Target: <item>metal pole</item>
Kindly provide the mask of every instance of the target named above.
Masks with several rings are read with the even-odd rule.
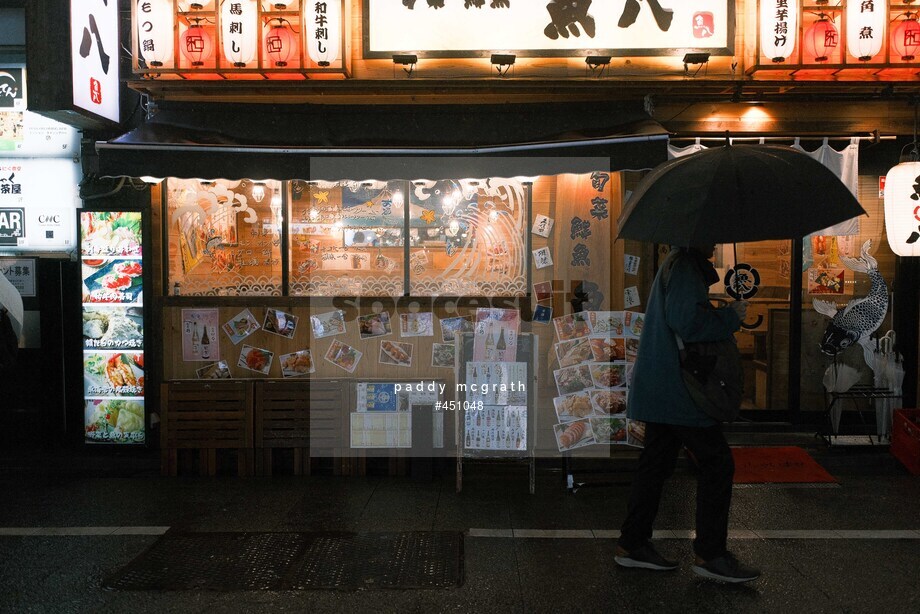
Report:
[[[800,418],[801,366],[802,305],[802,297],[803,239],[799,238],[792,241],[792,258],[790,278],[790,299],[788,377],[788,413],[790,422],[798,422]]]

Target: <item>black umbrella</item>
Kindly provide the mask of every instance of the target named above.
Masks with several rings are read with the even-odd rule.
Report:
[[[762,145],[726,145],[668,161],[655,168],[643,179],[626,204],[618,221],[618,237],[671,245],[690,246],[798,238],[866,213],[856,199],[836,175],[822,164],[805,154],[789,147]]]

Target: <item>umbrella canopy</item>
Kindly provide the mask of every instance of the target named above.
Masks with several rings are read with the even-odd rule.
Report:
[[[21,333],[23,324],[23,307],[22,298],[19,292],[5,276],[0,273],[0,308],[6,309],[9,314],[14,332],[18,338],[21,337]]]
[[[652,170],[642,181],[626,204],[618,221],[618,237],[671,245],[688,246],[796,238],[866,213],[854,196],[833,172],[809,156],[789,147],[762,145],[726,145],[668,161]]]

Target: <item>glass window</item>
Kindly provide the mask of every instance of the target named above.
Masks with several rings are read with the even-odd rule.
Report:
[[[167,200],[166,223],[169,252],[169,288],[173,294],[223,296],[280,296],[282,283],[281,240],[282,232],[282,206],[281,183],[276,181],[261,182],[216,180],[211,182],[170,178],[167,182]]]
[[[520,180],[491,178],[487,180],[461,180],[417,181],[413,183],[409,199],[410,295],[417,296],[458,295],[504,297],[524,296],[528,292],[526,269],[529,260],[525,242],[529,217],[527,188]]]
[[[292,185],[290,220],[290,295],[295,296],[402,296],[404,292],[404,199],[402,182],[351,182],[339,183],[294,181]]]

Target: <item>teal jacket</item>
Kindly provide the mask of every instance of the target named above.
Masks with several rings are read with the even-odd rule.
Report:
[[[740,328],[740,319],[734,310],[729,307],[714,308],[709,301],[707,281],[698,259],[683,249],[674,249],[661,266],[655,278],[647,306],[637,359],[628,395],[627,414],[629,418],[642,421],[697,427],[711,426],[717,423],[694,405],[682,381],[675,331],[687,342],[717,341],[729,338]],[[662,273],[670,267],[671,271],[666,292]]]

